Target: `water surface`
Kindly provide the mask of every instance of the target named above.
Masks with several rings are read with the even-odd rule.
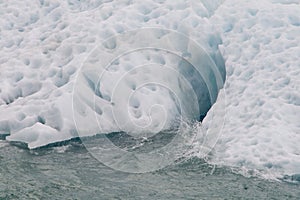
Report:
[[[291,183],[271,181],[253,177],[249,178],[233,173],[231,170],[223,167],[215,167],[208,164],[198,158],[192,158],[175,164],[161,170],[149,173],[139,174],[131,174],[113,170],[100,163],[78,142],[72,142],[64,146],[54,147],[47,147],[36,150],[31,150],[7,143],[6,141],[0,141],[0,199],[116,199],[296,199],[300,197],[300,185]]]

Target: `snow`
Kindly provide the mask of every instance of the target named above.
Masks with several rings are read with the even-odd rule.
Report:
[[[123,130],[135,135],[148,137],[160,131],[172,128],[181,114],[189,120],[198,120],[207,114],[202,123],[203,128],[210,131],[209,147],[215,147],[209,161],[216,164],[262,171],[270,176],[300,174],[300,62],[300,17],[296,14],[300,12],[299,0],[264,0],[260,1],[216,0],[177,0],[146,0],[142,1],[118,0],[96,0],[76,1],[43,0],[25,1],[0,1],[0,134],[9,134],[6,140],[25,142],[30,149],[79,136],[86,136]],[[195,152],[201,151],[202,144],[195,142]],[[226,80],[223,88],[226,67]]]

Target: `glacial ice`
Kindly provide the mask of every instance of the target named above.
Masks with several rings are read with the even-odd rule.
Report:
[[[7,135],[6,140],[25,142],[30,149],[79,136],[78,130],[85,135],[95,135],[101,126],[101,132],[106,133],[123,130],[133,132],[138,125],[147,134],[169,128],[180,113],[179,101],[183,103],[182,107],[189,119],[199,119],[206,115],[202,123],[204,129],[211,129],[211,120],[216,120],[213,116],[223,112],[224,97],[226,97],[226,116],[223,128],[209,162],[217,164],[242,168],[249,170],[261,170],[268,176],[290,175],[300,173],[300,66],[299,62],[300,50],[300,19],[296,13],[300,13],[299,0],[264,0],[260,1],[216,0],[211,1],[181,0],[158,0],[130,1],[96,0],[76,1],[43,0],[27,1],[0,1],[0,134]],[[188,63],[178,57],[182,57],[193,60],[199,49],[185,52],[193,43],[175,34],[173,42],[167,44],[167,48],[174,48],[175,53],[151,49],[145,49],[123,55],[108,67],[99,83],[99,76],[105,68],[101,66],[96,69],[90,69],[86,64],[102,53],[101,44],[107,47],[106,54],[110,56],[132,44],[121,36],[133,30],[148,30],[144,28],[150,28],[152,33],[155,28],[177,32],[193,39],[208,54],[213,59],[207,61],[215,64],[222,79],[215,80],[225,80],[224,56],[226,67],[226,81],[223,89],[221,84],[204,85],[208,82],[202,79]],[[140,35],[134,44],[141,44],[145,41],[160,41],[156,39],[146,38],[147,33],[135,32]],[[120,84],[118,95],[128,95],[128,102],[111,95],[116,84]],[[174,77],[181,77],[182,88],[176,86]],[[148,78],[164,84],[158,85],[142,81]],[[188,102],[196,102],[200,106],[189,107]],[[182,92],[186,89],[194,92],[189,96]],[[123,43],[112,40],[117,34]],[[201,149],[201,145],[195,143],[195,152]],[[171,86],[173,93],[162,85]],[[116,111],[118,124],[113,119]],[[207,113],[208,109],[215,100],[217,101]],[[146,87],[138,88],[144,82]],[[222,94],[217,97],[219,88]],[[132,90],[136,91],[133,95],[129,95]],[[166,39],[172,39],[172,33]],[[126,105],[126,114],[122,108]],[[136,38],[130,34],[129,39]],[[215,91],[208,95],[207,91]],[[116,110],[111,109],[115,104]],[[197,65],[201,66],[202,60]]]

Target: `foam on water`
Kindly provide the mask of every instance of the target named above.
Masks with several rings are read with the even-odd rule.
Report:
[[[300,116],[300,68],[298,60],[300,53],[300,19],[297,14],[300,10],[299,0],[270,0],[241,2],[236,0],[218,1],[199,1],[189,0],[171,1],[149,0],[132,2],[128,1],[94,0],[80,1],[73,0],[63,1],[38,0],[27,2],[14,0],[0,2],[1,9],[0,14],[0,66],[0,134],[9,134],[6,140],[26,142],[30,149],[79,136],[74,122],[72,104],[76,106],[75,115],[84,135],[94,135],[99,129],[96,123],[100,123],[102,134],[122,130],[133,132],[133,126],[127,123],[120,127],[114,121],[111,109],[113,85],[125,73],[132,78],[124,77],[125,82],[120,82],[122,91],[133,90],[146,79],[167,80],[173,85],[174,96],[167,88],[149,84],[134,94],[129,100],[128,113],[136,126],[144,127],[145,134],[172,127],[175,117],[181,114],[177,102],[187,103],[182,107],[191,119],[199,119],[206,115],[203,122],[203,128],[208,129],[214,116],[221,112],[223,99],[226,95],[226,122],[209,162],[265,172],[270,176],[290,175],[300,173]],[[224,95],[217,98],[217,94],[222,85],[218,85],[213,89],[216,95],[212,99],[207,92],[206,81],[201,80],[201,76],[187,77],[195,72],[172,52],[159,52],[149,49],[124,55],[111,64],[101,80],[103,84],[98,85],[99,77],[95,76],[103,71],[104,67],[100,66],[97,72],[86,67],[82,67],[83,63],[94,62],[93,52],[97,52],[97,46],[104,43],[111,51],[117,51],[123,46],[108,38],[146,27],[175,31],[192,39],[204,49],[218,68],[223,80],[225,80],[224,57],[226,61],[226,78]],[[184,58],[190,58],[185,49],[195,57],[199,52],[190,49],[192,42],[170,35],[169,39],[168,47],[179,51]],[[181,65],[192,71],[181,71],[177,67],[165,71],[158,70],[157,66],[177,66]],[[184,77],[182,83],[183,88],[176,87],[172,78],[179,76],[176,71]],[[99,116],[94,126],[85,126],[91,120],[90,115]],[[127,118],[122,109],[117,112],[118,119],[124,122]],[[132,69],[145,63],[154,67],[137,70]],[[138,45],[149,39],[145,39],[145,33],[141,37],[136,37]],[[186,96],[185,89],[193,89],[196,95]],[[187,107],[197,99],[197,109]],[[90,95],[95,95],[97,104],[93,105],[94,99],[85,98]],[[79,81],[82,88],[73,96]],[[196,143],[194,152],[197,152],[201,146]],[[125,38],[121,44],[131,45]],[[123,105],[121,98],[116,98],[118,104]],[[186,111],[193,109],[198,116]],[[207,112],[216,99],[216,104]],[[149,108],[152,112],[150,124]],[[210,99],[209,103],[205,105],[206,99]],[[195,91],[197,84],[199,91]]]

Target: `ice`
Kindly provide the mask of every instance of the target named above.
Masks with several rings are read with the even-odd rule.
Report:
[[[127,1],[112,2],[108,1],[61,1],[48,1],[22,2],[12,1],[8,2],[1,2],[3,10],[1,24],[3,28],[1,39],[2,66],[0,95],[2,132],[10,135],[7,139],[25,142],[32,148],[78,136],[73,119],[72,99],[74,83],[79,73],[80,66],[93,49],[97,45],[106,38],[119,33],[147,26],[153,26],[177,30],[187,35],[197,35],[197,41],[203,46],[207,45],[205,36],[215,34],[210,30],[210,25],[199,17],[191,15],[192,9],[187,2],[183,1],[176,3],[169,1],[162,6],[161,2],[149,1],[145,4],[139,2],[130,6]],[[98,78],[94,70],[83,72],[87,88],[92,92],[96,89],[100,89],[94,93],[102,99],[97,106],[93,108],[93,101],[83,96],[79,102],[73,102],[81,114],[86,115],[97,113],[101,118],[103,132],[109,132],[119,130],[113,122],[112,114],[102,105],[112,100],[110,85],[115,82],[112,78],[118,79],[119,75],[104,77],[106,83],[97,86]],[[173,102],[175,97],[162,87],[155,87],[150,85],[145,86],[151,89],[139,90],[128,103],[133,108],[129,111],[139,125],[149,123],[148,111],[157,116],[166,112],[156,106],[152,107],[144,98],[151,100],[150,96],[168,109],[167,114],[176,116],[176,106]],[[142,53],[134,53],[117,64],[110,66],[109,71],[117,71],[121,74],[144,62],[143,59],[150,59],[148,64],[155,63],[162,65],[177,65],[182,67],[191,68],[184,62],[180,62],[176,56],[170,57],[151,55],[149,50],[150,58],[144,58]],[[201,116],[195,118],[203,118],[210,106],[209,96],[205,92],[201,92],[201,88],[207,88],[199,76],[188,77],[194,71],[186,71],[184,76],[192,81],[192,87],[196,89],[196,84],[202,85],[196,94],[207,96],[200,99]],[[224,62],[217,48],[217,44],[222,42],[216,34],[217,41],[210,43],[207,49],[219,68],[223,79],[225,78]],[[171,45],[186,57],[190,56],[186,48],[189,41],[172,34],[168,38],[175,41]],[[40,127],[49,127],[57,131],[58,137],[54,133],[52,138],[45,139]],[[191,24],[185,24],[193,17],[193,21],[202,22],[202,27],[198,27],[199,31],[190,31]],[[29,127],[38,136],[31,140],[25,139],[21,134],[30,134],[22,130]],[[140,71],[140,80],[154,76],[158,73],[153,70],[147,76],[147,71]],[[112,50],[116,48],[116,42],[112,39],[105,42],[106,48]],[[137,84],[129,80],[124,83],[132,90],[137,89]],[[153,125],[148,128],[160,127],[158,122],[162,118],[152,117]],[[87,129],[87,135],[93,135],[99,129],[95,127]],[[219,87],[211,85],[212,89],[216,92],[212,98],[212,102],[216,100],[217,89],[221,88],[222,83]],[[177,9],[180,15],[174,18],[174,14]],[[89,122],[89,116],[81,122]],[[135,75],[132,79],[137,79],[139,75]],[[196,54],[201,53],[191,49]],[[41,123],[41,126],[34,126]]]
[[[98,133],[100,124],[102,134],[122,130],[132,132],[141,126],[144,134],[153,134],[160,130],[172,128],[182,107],[185,116],[191,120],[199,120],[205,116],[202,126],[206,128],[210,126],[212,120],[218,120],[211,116],[223,113],[224,96],[226,98],[226,120],[220,136],[209,161],[217,164],[260,171],[268,176],[290,175],[300,173],[300,94],[300,68],[299,64],[300,48],[300,19],[298,15],[300,8],[298,0],[268,0],[243,2],[236,0],[204,0],[200,1],[192,0],[145,0],[136,1],[88,0],[84,1],[72,0],[65,1],[53,0],[25,1],[0,1],[0,134],[7,135],[7,140],[27,143],[29,148],[34,148],[84,135],[89,136]],[[152,48],[165,47],[173,52],[149,49],[128,53],[124,51],[128,48],[149,46],[148,41],[153,41]],[[93,63],[107,63],[116,53],[124,53],[106,69],[101,65],[96,69],[92,68]],[[119,86],[116,94],[128,97],[126,99],[112,95],[117,83]],[[143,81],[152,79],[163,84],[157,85]],[[204,74],[198,74],[191,64],[198,67]],[[154,28],[161,28],[168,31],[156,32]],[[98,56],[104,52],[106,55],[100,61]],[[143,28],[147,31],[128,33]],[[91,67],[83,67],[83,63],[91,63]],[[201,69],[205,65],[210,66],[208,71]],[[201,147],[196,142],[195,153]],[[117,112],[119,127],[114,119]],[[194,42],[200,45],[203,49],[196,48]],[[98,75],[105,72],[100,81]],[[146,84],[143,88],[139,89],[139,84]],[[173,30],[181,34],[172,34]],[[177,57],[182,57],[187,60],[181,60]],[[167,84],[169,88],[161,87]],[[212,59],[208,59],[207,53]]]
[[[299,1],[297,0],[272,0],[273,3],[290,4],[299,4]]]
[[[240,167],[249,170],[255,170],[262,175],[269,178],[279,176],[283,174],[299,174],[300,170],[299,156],[300,128],[299,113],[300,109],[298,95],[300,91],[299,85],[300,65],[296,60],[299,55],[300,29],[296,26],[297,18],[295,13],[299,12],[299,1],[281,1],[281,3],[294,3],[298,5],[288,5],[274,4],[269,1],[263,1],[259,3],[234,1],[226,1],[219,7],[218,12],[212,19],[213,23],[219,24],[219,29],[223,34],[223,43],[221,51],[226,60],[227,79],[225,85],[227,103],[226,110],[226,121],[223,128],[223,132],[218,143],[215,147],[215,155],[212,159],[214,163]]]

